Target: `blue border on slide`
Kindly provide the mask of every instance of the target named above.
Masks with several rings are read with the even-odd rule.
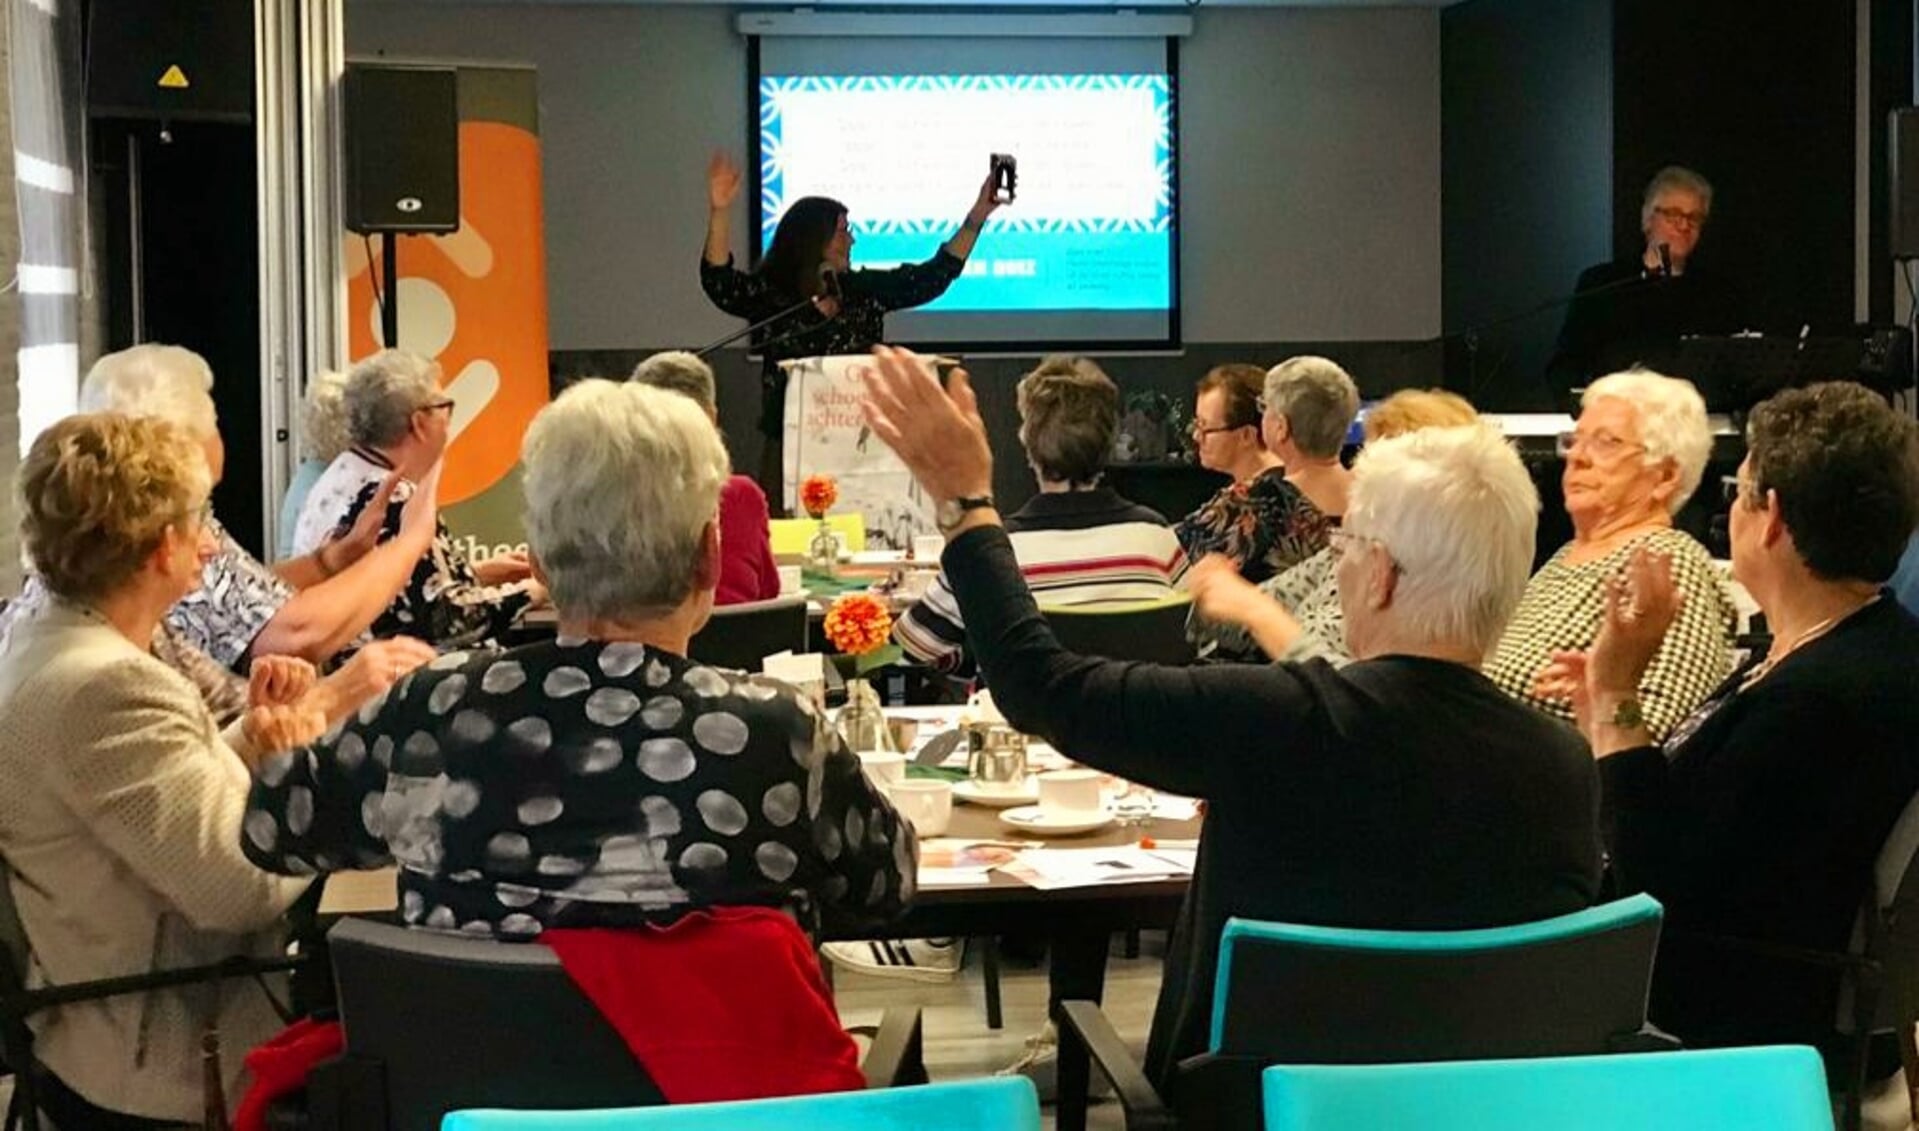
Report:
[[[1157,127],[1153,138],[1158,184],[1151,216],[1135,218],[992,218],[983,229],[963,277],[922,309],[929,312],[1039,312],[1065,310],[1154,311],[1171,307],[1171,82],[1164,73],[1098,74],[780,76],[760,79],[758,103],[761,232],[770,245],[770,233],[791,203],[785,181],[784,104],[797,93],[875,97],[899,92],[1048,91],[1113,91],[1149,95]],[[876,219],[853,216],[850,226],[858,238],[855,265],[868,267],[923,260],[930,245],[950,233],[953,221],[945,215]]]

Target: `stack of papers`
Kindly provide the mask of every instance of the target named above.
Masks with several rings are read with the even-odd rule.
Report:
[[[1189,876],[1194,868],[1190,849],[1148,849],[1127,845],[1102,848],[1070,849],[1039,848],[1022,851],[1014,862],[1002,869],[1033,887],[1045,890],[1113,884],[1161,881]]]

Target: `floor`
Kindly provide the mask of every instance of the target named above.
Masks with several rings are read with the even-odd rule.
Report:
[[[921,1009],[927,1068],[935,1082],[990,1075],[1016,1062],[1024,1052],[1028,1038],[1040,1032],[1045,1022],[1047,987],[1045,967],[1008,958],[1002,962],[1001,987],[1005,1026],[997,1032],[986,1028],[980,964],[976,955],[969,955],[960,976],[949,983],[929,984],[858,975],[838,968],[833,975],[842,1020],[848,1025],[875,1024],[886,1006],[917,1006]],[[1139,959],[1122,958],[1117,943],[1110,958],[1103,1008],[1136,1055],[1143,1049],[1159,985],[1163,936],[1148,932]],[[1122,1109],[1110,1099],[1093,1105],[1087,1126],[1094,1131],[1119,1131],[1124,1125]],[[1051,1105],[1043,1109],[1043,1128],[1054,1127]],[[1051,1085],[1049,1065],[1042,1091]]]

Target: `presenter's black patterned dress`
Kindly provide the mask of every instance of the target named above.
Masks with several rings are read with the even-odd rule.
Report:
[[[787,376],[777,363],[795,358],[862,353],[884,341],[884,314],[922,305],[939,298],[963,271],[964,261],[942,248],[926,261],[887,269],[856,269],[840,275],[840,312],[832,318],[807,305],[769,327],[753,338],[763,357],[760,429],[766,437],[777,439],[781,434]],[[718,267],[701,258],[700,273],[702,287],[709,300],[721,310],[755,324],[798,305],[802,299],[777,289],[761,276],[736,269],[730,256],[727,264]],[[770,498],[781,497],[777,485],[767,490]]]
[[[564,638],[517,649],[450,654],[415,672],[312,747],[275,756],[258,769],[241,836],[248,856],[268,870],[295,874],[400,864],[401,913],[409,925],[509,939],[530,939],[546,928],[671,922],[690,909],[756,904],[789,909],[807,929],[881,921],[899,913],[915,891],[918,850],[913,835],[813,704],[779,682],[712,668],[638,643],[610,643]]]

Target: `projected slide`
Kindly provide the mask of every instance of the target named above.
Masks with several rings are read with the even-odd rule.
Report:
[[[937,334],[939,313],[966,329],[955,336],[1009,340],[1075,337],[1071,312],[1102,315],[1085,321],[1103,336],[1144,339],[1167,337],[1174,293],[1172,89],[1167,74],[772,75],[760,78],[761,220],[766,241],[789,203],[809,194],[835,197],[849,206],[856,269],[924,260],[957,227],[986,172],[989,153],[1011,153],[1018,159],[1018,197],[989,221],[961,277],[940,299],[916,312]]]

